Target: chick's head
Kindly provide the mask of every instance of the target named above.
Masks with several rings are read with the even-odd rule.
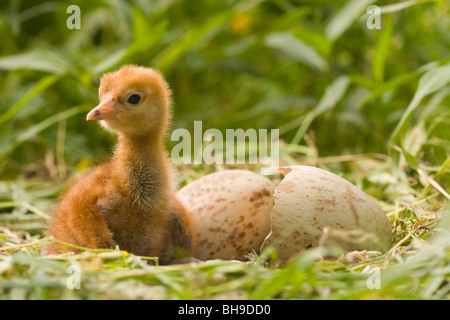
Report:
[[[117,71],[103,75],[100,81],[99,94],[100,104],[88,113],[87,120],[100,120],[102,126],[108,130],[117,133],[132,136],[139,136],[153,134],[163,134],[166,129],[170,116],[170,91],[166,82],[161,74],[153,69],[130,65],[123,67]]]

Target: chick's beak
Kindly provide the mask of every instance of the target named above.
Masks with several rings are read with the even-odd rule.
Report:
[[[87,115],[86,119],[87,121],[92,120],[100,120],[115,119],[117,115],[118,111],[113,102],[111,99],[105,99],[96,107],[90,111]]]

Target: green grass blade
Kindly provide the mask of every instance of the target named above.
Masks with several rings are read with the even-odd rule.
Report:
[[[339,77],[330,84],[326,89],[317,106],[307,114],[303,120],[301,125],[293,139],[291,144],[298,144],[301,140],[313,121],[320,115],[331,109],[342,99],[344,95],[347,90],[350,83],[350,77],[345,75]]]
[[[329,40],[333,42],[337,40],[350,26],[366,9],[369,5],[375,2],[375,0],[352,0],[347,2],[341,10],[335,14],[325,27],[324,33]]]
[[[31,51],[29,52],[21,53],[0,58],[0,70],[17,70],[22,69],[42,71],[51,73],[56,74],[61,74],[66,71],[57,63],[51,59],[44,52],[38,51]]]
[[[396,127],[390,139],[390,145],[388,149],[389,154],[393,157],[393,166],[395,172],[399,164],[400,154],[395,150],[395,146],[402,147],[402,140],[410,124],[415,111],[419,107],[420,103],[424,97],[446,86],[450,81],[450,64],[446,64],[435,68],[427,72],[420,78],[418,88],[414,96]]]
[[[433,2],[437,2],[440,0],[413,0],[409,1],[406,1],[398,3],[386,5],[384,6],[380,6],[380,10],[381,14],[382,14],[392,13],[400,11],[412,6],[428,3]]]
[[[375,83],[379,85],[379,84],[383,83],[384,77],[385,64],[392,35],[393,35],[394,25],[393,20],[391,16],[387,16],[384,23],[383,29],[379,38],[377,42],[374,59],[372,66],[372,72]]]
[[[414,112],[417,108],[424,97],[442,88],[447,85],[450,81],[450,64],[445,65],[437,67],[427,72],[420,78],[418,88],[414,96],[396,127],[392,135],[391,139],[391,143],[396,144],[400,143],[411,121]]]
[[[234,10],[229,10],[216,15],[211,18],[205,23],[199,27],[195,27],[188,31],[177,41],[170,45],[154,59],[153,64],[160,70],[164,71],[171,67],[176,61],[180,57],[190,49],[201,41],[213,36],[218,30],[222,26],[229,20],[234,12]]]
[[[325,72],[328,68],[327,62],[318,54],[316,50],[299,39],[295,38],[292,34],[288,33],[272,33],[267,36],[265,40],[265,44],[270,47],[278,49],[297,61],[301,62],[305,64],[313,69],[321,72]]]
[[[362,99],[358,105],[358,109],[362,108],[371,101],[375,100],[379,98],[384,94],[389,91],[394,90],[401,86],[413,81],[421,75],[424,71],[412,71],[414,72],[403,73],[390,79],[382,84],[374,88],[374,90],[370,93],[363,99]]]
[[[33,138],[37,135],[42,131],[54,124],[60,121],[71,117],[87,110],[86,105],[81,105],[56,114],[37,124],[33,126],[26,130],[16,138],[12,141],[4,146],[0,151],[0,160],[2,159],[12,151],[18,146],[24,142],[29,140]]]
[[[128,49],[124,48],[119,50],[115,51],[108,56],[104,58],[97,64],[92,68],[94,74],[100,74],[117,65],[122,61],[126,54],[128,50]]]
[[[61,78],[59,75],[50,75],[45,77],[40,80],[21,98],[7,111],[0,116],[0,125],[5,122],[12,118],[23,106],[35,96],[40,93],[44,91]]]

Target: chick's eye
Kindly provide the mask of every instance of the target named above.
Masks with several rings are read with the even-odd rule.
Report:
[[[127,103],[134,105],[138,104],[141,100],[141,96],[137,94],[133,94],[127,99]]]

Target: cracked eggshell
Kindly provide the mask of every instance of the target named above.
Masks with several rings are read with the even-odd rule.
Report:
[[[311,247],[316,247],[320,245],[331,246],[337,246],[347,251],[360,250],[375,250],[385,252],[389,247],[392,233],[390,223],[386,215],[371,197],[348,181],[330,172],[315,167],[303,166],[291,166],[278,169],[285,176],[276,187],[274,193],[274,205],[271,216],[271,222],[272,232],[263,244],[262,249],[271,246],[277,250],[280,260],[285,260]]]
[[[178,198],[190,215],[193,237],[192,250],[191,254],[195,257],[202,260],[213,259],[243,259],[245,255],[254,250],[258,252],[264,240],[270,231],[270,216],[273,205],[273,198],[274,184],[268,179],[251,171],[239,170],[224,170],[207,175],[192,182],[178,191]]]

